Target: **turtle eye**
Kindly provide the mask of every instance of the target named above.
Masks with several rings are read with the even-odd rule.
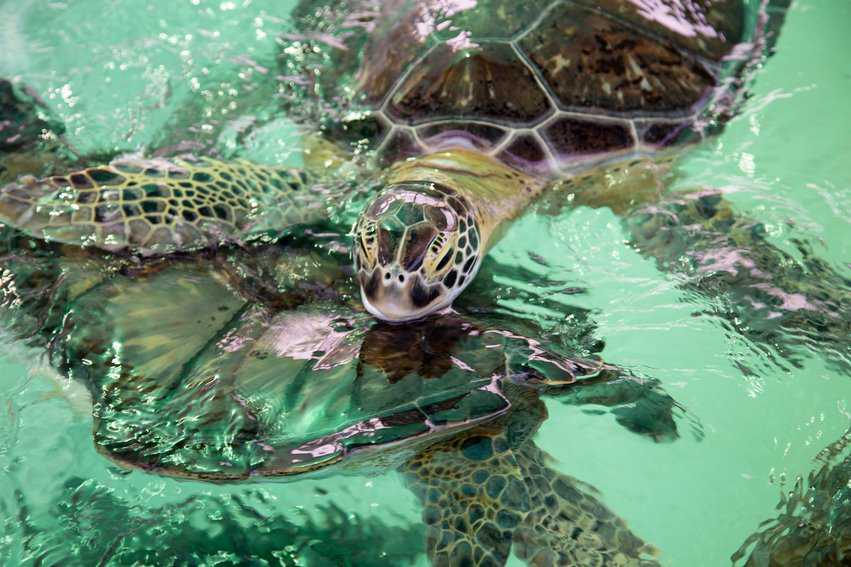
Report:
[[[423,267],[423,272],[428,280],[436,280],[441,278],[451,267],[458,239],[458,232],[440,232],[433,239],[427,251]]]

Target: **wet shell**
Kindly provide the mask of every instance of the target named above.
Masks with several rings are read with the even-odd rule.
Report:
[[[385,162],[461,144],[493,155],[520,169],[541,173],[570,170],[616,156],[644,155],[700,137],[728,111],[742,82],[736,79],[748,62],[762,53],[765,5],[758,11],[740,0],[574,1],[532,0],[434,0],[414,3],[398,0],[379,4],[375,11],[363,10],[343,56],[338,57],[335,79],[350,86],[352,105],[360,105],[368,111],[330,134],[352,141],[368,139],[371,146],[380,149]]]

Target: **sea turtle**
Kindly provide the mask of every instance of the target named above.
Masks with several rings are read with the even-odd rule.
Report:
[[[295,31],[284,35],[280,76],[311,94],[287,98],[287,112],[321,134],[312,138],[305,171],[202,159],[120,160],[112,164],[39,180],[28,175],[0,190],[0,220],[40,238],[149,255],[188,252],[223,243],[267,240],[330,215],[336,223],[362,211],[352,248],[366,308],[387,320],[412,319],[441,309],[470,284],[484,254],[513,216],[518,214],[547,186],[551,202],[607,206],[622,216],[632,247],[670,272],[689,291],[709,296],[733,329],[796,364],[800,345],[809,350],[816,329],[827,360],[847,369],[850,292],[847,280],[799,240],[796,256],[772,244],[762,224],[736,214],[718,190],[664,194],[656,171],[657,162],[719,127],[733,111],[748,76],[747,68],[771,48],[782,23],[789,1],[662,2],[655,8],[625,0],[515,3],[504,0],[409,2],[344,2],[305,0],[294,13]],[[7,171],[43,175],[20,155]],[[168,146],[187,147],[183,136],[161,138]],[[74,165],[91,165],[92,159],[80,159]]]
[[[72,383],[83,385],[91,398],[96,448],[115,462],[157,474],[214,482],[239,482],[294,478],[331,471],[381,471],[397,467],[421,501],[428,530],[428,552],[434,564],[500,565],[511,552],[532,564],[653,565],[652,549],[601,503],[592,487],[556,471],[532,438],[547,414],[543,395],[567,403],[610,406],[618,421],[630,430],[658,441],[676,439],[675,404],[654,382],[639,379],[594,357],[581,328],[556,340],[535,340],[527,322],[490,314],[472,319],[452,314],[399,327],[380,322],[361,311],[344,241],[347,227],[324,226],[323,230],[288,236],[273,244],[146,260],[37,239],[9,227],[0,227],[0,312],[6,330],[33,347],[46,349],[53,365]]]
[[[85,385],[93,400],[94,440],[99,451],[123,466],[169,476],[213,482],[254,482],[333,472],[370,473],[398,469],[421,502],[428,533],[427,551],[434,565],[502,565],[511,551],[531,564],[656,565],[648,547],[602,504],[593,489],[553,468],[531,438],[547,414],[541,395],[566,401],[620,406],[622,421],[636,431],[661,439],[675,435],[671,400],[650,384],[637,381],[600,362],[559,355],[502,327],[483,327],[451,315],[398,328],[376,322],[341,302],[339,292],[356,298],[355,290],[316,283],[346,258],[317,263],[313,240],[303,252],[287,241],[289,255],[274,247],[247,259],[241,254],[191,259],[138,268],[89,253],[79,258],[52,247],[4,257],[4,304],[13,305],[19,333],[29,324],[38,324],[37,334],[23,333],[33,344],[47,345],[55,366],[73,382]],[[264,283],[275,287],[260,294],[247,274],[255,276],[264,269]],[[26,243],[6,233],[16,250]]]
[[[696,142],[718,132],[739,107],[752,73],[772,53],[791,0],[664,0],[654,3],[631,0],[480,0],[356,2],[304,0],[294,12],[294,32],[285,35],[278,69],[290,87],[282,92],[288,116],[302,119],[327,142],[313,149],[313,169],[325,172],[361,166],[354,183],[376,197],[362,209],[353,232],[352,253],[365,309],[380,319],[397,322],[413,320],[448,307],[475,277],[485,255],[513,219],[538,201],[542,213],[570,204],[609,208],[622,218],[632,248],[676,275],[683,288],[708,297],[735,330],[797,365],[802,343],[809,352],[814,330],[826,359],[847,372],[851,348],[846,338],[851,329],[851,286],[845,276],[815,256],[807,244],[796,238],[796,255],[772,244],[762,223],[735,212],[720,190],[702,187],[689,191],[665,192],[671,160]]]
[[[357,100],[313,148],[308,171],[195,158],[147,160],[128,159],[45,178],[25,177],[0,190],[0,217],[5,222],[2,291],[15,332],[49,349],[57,368],[92,391],[97,446],[114,460],[160,473],[214,481],[246,480],[317,472],[330,467],[400,467],[423,502],[429,532],[429,553],[435,562],[503,563],[510,550],[533,563],[638,563],[648,548],[597,500],[590,489],[550,468],[531,437],[545,415],[541,394],[619,405],[619,418],[630,428],[659,439],[671,435],[670,398],[603,363],[570,357],[513,329],[517,322],[464,319],[454,313],[398,328],[374,323],[348,301],[359,292],[369,312],[393,322],[414,319],[445,308],[474,277],[484,252],[503,226],[548,186],[592,170],[618,173],[618,165],[700,135],[730,107],[744,63],[759,56],[769,17],[740,3],[669,3],[665,12],[653,12],[630,2],[549,2],[522,6],[506,2],[389,4],[377,14],[350,15],[370,32],[350,39],[369,43],[328,59],[327,68],[344,88],[323,93],[324,100],[344,108],[349,91]],[[298,235],[270,243],[290,228],[316,223],[358,191],[377,194],[357,224],[354,251],[359,291],[349,290],[339,253],[325,257],[299,253]],[[352,173],[348,142],[373,146],[388,171]],[[216,244],[260,240],[258,247],[214,249]],[[334,230],[325,250],[336,251],[344,239]],[[321,234],[307,233],[306,248],[321,245]],[[385,87],[381,105],[370,92]],[[382,47],[401,51],[376,57]]]
[[[266,237],[321,218],[351,202],[352,190],[373,195],[357,221],[352,252],[365,308],[376,317],[393,322],[414,320],[447,308],[475,277],[482,258],[502,230],[548,187],[561,186],[560,198],[607,204],[622,212],[638,199],[648,176],[641,158],[663,156],[714,129],[735,107],[746,67],[760,58],[782,19],[786,2],[667,1],[654,8],[626,0],[588,1],[536,0],[519,4],[508,0],[410,2],[401,0],[378,3],[365,0],[357,2],[302,2],[295,15],[299,33],[284,49],[283,71],[311,77],[315,104],[300,99],[300,107],[322,109],[321,136],[305,171],[207,159],[123,161],[44,179],[27,178],[0,191],[0,220],[42,239],[152,255],[198,250],[222,243]],[[587,179],[634,178],[631,192],[618,183],[613,195],[600,182],[588,190]],[[359,150],[372,147],[375,158],[354,175]],[[329,180],[348,176],[349,190]]]

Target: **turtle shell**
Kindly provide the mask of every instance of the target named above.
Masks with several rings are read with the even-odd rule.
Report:
[[[423,446],[507,414],[512,404],[502,385],[506,378],[544,377],[556,384],[571,384],[577,375],[592,373],[597,367],[543,352],[536,343],[497,329],[483,329],[457,317],[440,318],[402,329],[381,324],[348,304],[355,291],[332,276],[349,263],[344,255],[316,254],[314,241],[302,249],[288,241],[286,254],[276,247],[133,266],[98,253],[65,256],[61,247],[45,245],[19,258],[7,257],[7,274],[0,289],[0,314],[6,319],[16,314],[20,335],[46,338],[54,364],[72,381],[86,385],[93,402],[94,442],[101,453],[124,465],[166,475],[215,481],[234,481],[298,475],[334,468],[382,468],[398,464]],[[11,314],[2,307],[17,305]]]
[[[334,104],[347,106],[338,129],[331,134],[361,143],[366,138],[390,161],[455,145],[473,146],[524,170],[552,171],[615,155],[643,153],[678,144],[702,132],[721,113],[737,83],[729,80],[757,50],[760,18],[743,0],[665,0],[651,3],[626,0],[578,1],[528,0],[438,0],[419,2],[396,0],[372,11],[347,4],[336,20],[329,6],[302,5],[300,15],[304,36],[336,33],[342,43],[327,42],[325,63],[314,61],[313,74],[324,80]]]

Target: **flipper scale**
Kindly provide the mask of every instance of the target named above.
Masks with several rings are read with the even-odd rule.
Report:
[[[231,162],[206,159],[196,161],[126,159],[103,166],[88,168],[65,175],[36,179],[28,175],[0,189],[0,221],[38,238],[83,246],[92,246],[110,251],[127,251],[150,256],[201,249],[226,243],[247,241],[264,234],[281,232],[290,226],[314,220],[324,214],[323,200],[307,190],[309,179],[297,170],[263,166],[242,160]]]

